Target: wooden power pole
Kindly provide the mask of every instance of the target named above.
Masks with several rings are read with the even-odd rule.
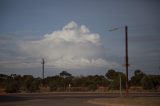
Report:
[[[125,26],[125,62],[124,66],[126,67],[126,95],[127,97],[129,90],[128,92],[129,87],[128,80],[128,69],[129,65],[128,58],[128,26]],[[115,28],[108,31],[114,31],[119,29],[117,28]]]
[[[44,58],[42,58],[42,63],[41,61],[42,65],[42,80],[43,82],[42,82],[44,86],[44,66],[45,62]]]
[[[129,89],[128,80],[128,66],[129,68],[128,59],[128,26],[125,26],[125,55],[126,53],[125,60],[126,74],[126,97],[128,94],[128,87]]]

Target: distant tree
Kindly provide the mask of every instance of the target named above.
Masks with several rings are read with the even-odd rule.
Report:
[[[7,81],[6,84],[5,92],[6,91],[8,93],[14,93],[19,92],[20,86],[18,83],[19,82],[15,80],[14,77],[10,76],[9,76],[6,81]]]
[[[109,82],[104,76],[100,75],[94,75],[96,76],[92,76],[94,77],[94,81],[96,84],[96,85],[100,86],[104,86],[104,87],[109,85]]]
[[[112,89],[119,89],[120,83],[119,85],[120,81],[119,83],[120,79],[120,75],[121,77],[121,83],[123,90],[125,88],[125,84],[126,78],[124,73],[120,72],[116,72],[115,70],[111,69],[109,70],[108,71],[105,75],[110,82],[109,88]]]
[[[141,82],[143,89],[147,90],[154,89],[154,86],[152,80],[149,76],[145,75],[141,80]]]
[[[36,79],[32,80],[31,84],[32,85],[28,87],[28,91],[31,92],[37,92],[35,91],[39,90],[40,83],[39,79],[34,78]]]
[[[6,91],[8,93],[15,93],[19,91],[19,86],[16,81],[13,81],[9,82],[6,86],[5,92]]]
[[[87,79],[86,81],[87,78],[83,76],[79,76],[81,77],[73,77],[72,82],[72,87],[86,87],[87,85]]]
[[[142,78],[146,75],[140,70],[135,70],[134,74],[135,75],[131,77],[130,84],[133,86],[142,86],[141,82]]]
[[[89,84],[88,86],[88,90],[91,91],[95,91],[97,89],[97,85],[95,84]]]
[[[109,82],[104,76],[98,75],[90,75],[86,77],[85,78],[86,79],[82,81],[84,81],[86,87],[88,87],[88,89],[92,91],[96,90],[98,86],[105,86],[103,87],[108,86]],[[84,78],[83,78],[83,79],[84,79]]]
[[[118,75],[118,74],[115,70],[111,69],[109,69],[107,73],[104,75],[109,79],[115,79]]]
[[[59,91],[59,88],[63,88],[64,87],[64,83],[63,80],[64,82],[63,77],[61,77],[57,75],[56,76],[48,77],[46,78],[48,86],[50,87],[50,91]]]
[[[66,90],[66,87],[71,83],[73,76],[72,78],[72,74],[71,74],[66,71],[62,71],[59,75],[61,75],[59,76],[63,78],[63,82],[64,90]]]
[[[144,74],[141,70],[137,69],[136,71],[135,69],[134,75],[137,76],[143,76]]]
[[[153,85],[154,85],[154,89],[158,89],[160,86],[160,75],[148,75],[152,81]]]
[[[0,86],[1,88],[5,88],[7,84],[7,80],[9,76],[8,75],[0,74]]]
[[[24,75],[22,79],[23,79],[23,89],[28,92],[34,92],[39,89],[40,84],[40,80],[36,79],[31,75]]]
[[[69,77],[73,76],[72,75],[66,71],[62,71],[59,75],[64,78]]]

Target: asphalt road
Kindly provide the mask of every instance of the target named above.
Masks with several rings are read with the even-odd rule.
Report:
[[[84,96],[80,95],[74,95],[58,94],[51,94],[47,93],[49,94],[14,94],[0,95],[0,106],[97,106],[99,105],[95,105],[87,103],[87,101],[94,98],[94,95],[93,97],[88,95],[89,96],[85,95]]]
[[[8,94],[0,95],[0,106],[37,106],[35,105],[40,106],[97,106],[99,105],[95,105],[87,103],[88,100],[96,98],[111,98],[119,96],[119,94],[117,93],[83,93],[33,93],[29,94]],[[132,93],[134,94],[130,94],[130,96],[160,96],[160,93]]]
[[[95,105],[87,103],[87,100],[89,99],[75,98],[50,98],[46,99],[42,98],[41,99],[35,98],[33,99],[23,99],[15,101],[3,102],[0,103],[0,106],[97,106],[99,105]]]

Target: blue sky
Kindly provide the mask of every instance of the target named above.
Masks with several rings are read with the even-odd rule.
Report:
[[[121,66],[124,64],[124,26],[128,24],[129,48],[129,61],[130,65],[129,72],[131,76],[135,69],[140,69],[148,74],[160,74],[160,47],[159,49],[160,41],[160,21],[159,23],[160,15],[160,0],[0,0],[0,73],[11,74],[11,73],[22,74],[32,74],[37,76],[41,76],[41,58],[46,58],[46,75],[54,75],[63,70],[67,70],[75,75],[98,74],[104,74],[111,68],[124,72],[125,68]],[[116,27],[118,30],[111,32],[109,30]]]

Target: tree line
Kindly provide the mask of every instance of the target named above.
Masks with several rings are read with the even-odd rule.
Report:
[[[116,71],[113,69],[109,69],[105,75],[98,75],[78,76],[74,76],[66,71],[63,71],[58,74],[60,75],[50,76],[49,76],[43,79],[39,78],[40,77],[36,78],[31,75],[22,75],[24,76],[14,74],[8,75],[0,74],[0,89],[4,88],[6,93],[25,92],[37,92],[41,91],[41,88],[48,88],[50,92],[51,91],[58,92],[70,91],[74,92],[75,91],[95,91],[100,88],[107,89],[108,91],[111,90],[118,90],[120,86],[120,77],[121,79],[121,86],[124,91],[125,89],[126,77],[124,73]],[[129,87],[132,88],[137,88],[139,87],[143,89],[144,90],[153,90],[155,91],[159,89],[160,87],[160,75],[148,75],[143,72],[140,70],[135,70],[134,74],[129,81]]]

